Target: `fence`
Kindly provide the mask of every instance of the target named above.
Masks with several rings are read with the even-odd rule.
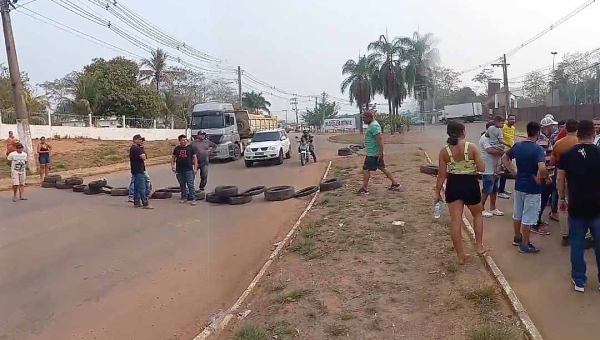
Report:
[[[545,106],[522,108],[513,108],[511,113],[514,113],[519,124],[525,124],[531,121],[540,121],[547,114],[552,114],[556,121],[572,118],[580,120],[586,119],[591,120],[595,117],[600,117],[600,104],[585,104],[583,105],[578,105],[556,106],[549,107]],[[503,109],[493,109],[494,114],[504,115]]]
[[[140,117],[110,116],[76,115],[72,114],[37,112],[30,112],[29,117],[30,125],[66,126],[73,127],[79,127],[122,128],[161,129],[173,129],[171,128],[185,129],[186,125],[185,119],[176,117],[174,120],[161,118],[156,119]],[[0,110],[0,124],[16,124],[17,118],[15,111],[11,110]]]

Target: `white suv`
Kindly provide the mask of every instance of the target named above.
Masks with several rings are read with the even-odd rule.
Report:
[[[248,167],[252,167],[255,161],[256,162],[272,160],[276,160],[277,164],[279,165],[283,163],[284,157],[288,159],[291,157],[291,142],[284,129],[277,129],[275,130],[268,130],[255,132],[250,144],[245,149],[244,153],[245,165]]]

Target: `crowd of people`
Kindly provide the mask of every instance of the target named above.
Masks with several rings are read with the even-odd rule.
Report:
[[[448,122],[447,131],[448,137],[447,144],[440,150],[438,179],[435,190],[435,202],[441,201],[441,194],[445,182],[445,198],[449,208],[451,223],[451,235],[460,265],[466,261],[466,255],[462,246],[461,228],[464,205],[471,211],[476,238],[476,252],[481,255],[491,250],[483,244],[483,219],[505,214],[496,208],[496,198],[513,198],[513,211],[512,215],[514,234],[512,244],[517,247],[519,253],[530,254],[541,250],[531,243],[530,234],[550,235],[549,223],[543,220],[545,208],[550,205],[549,218],[560,222],[564,246],[570,246],[573,285],[576,291],[583,292],[587,281],[584,254],[587,243],[594,249],[600,277],[600,119],[578,121],[574,119],[558,122],[549,113],[539,122],[529,122],[526,127],[527,136],[524,140],[515,142],[515,116],[510,114],[506,117],[498,116],[486,124],[486,130],[481,135],[478,146],[467,141],[465,127],[461,122]],[[504,188],[509,173],[515,177],[515,189],[514,194]],[[481,189],[478,180],[480,174],[483,184]],[[489,198],[489,209],[485,208]]]
[[[193,206],[196,205],[196,191],[194,186],[196,176],[199,172],[200,178],[200,182],[198,190],[202,193],[205,189],[208,181],[208,174],[209,154],[217,145],[209,140],[204,132],[199,131],[196,137],[191,143],[185,135],[180,135],[178,138],[179,145],[174,148],[171,158],[171,167],[180,186],[181,194],[181,203],[188,203]],[[130,148],[129,154],[130,158],[131,180],[129,188],[129,202],[133,203],[135,207],[142,207],[145,209],[153,209],[148,200],[152,197],[153,190],[150,178],[145,166],[147,155],[144,146],[145,138],[138,134],[133,137],[133,143]]]

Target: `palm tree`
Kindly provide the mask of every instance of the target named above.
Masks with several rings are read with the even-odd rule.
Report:
[[[253,91],[251,92],[244,92],[242,96],[242,103],[243,107],[253,110],[257,111],[258,110],[262,110],[270,113],[269,107],[271,106],[271,103],[264,98],[262,92],[258,93]]]
[[[97,112],[100,99],[100,92],[98,79],[95,74],[85,73],[78,73],[68,79],[69,92],[73,95],[74,99],[70,101],[70,105],[75,113],[81,115],[93,114]]]
[[[418,32],[414,32],[412,38],[406,41],[407,53],[409,60],[406,70],[406,83],[409,89],[413,92],[415,97],[419,100],[421,113],[423,110],[425,101],[431,82],[431,75],[433,67],[439,63],[439,52],[436,46],[437,42],[432,33],[427,33],[422,35]]]
[[[356,103],[359,109],[361,122],[359,124],[360,133],[363,133],[362,122],[363,107],[367,110],[371,99],[374,95],[377,85],[378,79],[377,74],[378,64],[376,54],[367,56],[359,57],[358,62],[352,59],[347,60],[342,69],[342,74],[347,76],[341,84],[340,89],[343,94],[348,90],[350,103]]]
[[[145,58],[141,60],[141,66],[148,68],[146,69],[140,70],[140,75],[145,76],[142,80],[152,78],[152,82],[155,83],[157,92],[159,92],[160,84],[161,81],[168,81],[170,77],[167,70],[167,60],[169,56],[167,52],[157,47],[157,50],[151,52],[151,58]]]

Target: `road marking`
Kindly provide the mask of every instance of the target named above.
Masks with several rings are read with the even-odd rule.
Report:
[[[196,336],[193,340],[203,340],[207,339],[212,335],[216,335],[225,328],[238,312],[238,310],[262,278],[270,266],[279,255],[285,247],[292,239],[300,225],[302,220],[308,213],[311,209],[316,201],[321,190],[319,189],[295,223],[292,228],[271,254],[258,273],[254,278],[246,289],[237,300],[232,307],[227,310],[227,312],[220,316],[203,330],[200,334]],[[330,160],[321,180],[325,180],[330,170],[332,163]]]
[[[529,339],[532,340],[543,340],[543,338],[539,332],[519,299],[502,272],[493,259],[488,253],[483,255],[487,266],[490,271],[502,288],[505,295],[508,299],[514,312],[516,313],[526,332]],[[462,220],[468,232],[471,239],[474,240],[475,236],[474,229],[466,217],[463,212]],[[419,148],[424,154],[427,160],[431,164],[433,164],[431,159],[425,149]],[[443,189],[445,192],[446,185],[444,182]]]

